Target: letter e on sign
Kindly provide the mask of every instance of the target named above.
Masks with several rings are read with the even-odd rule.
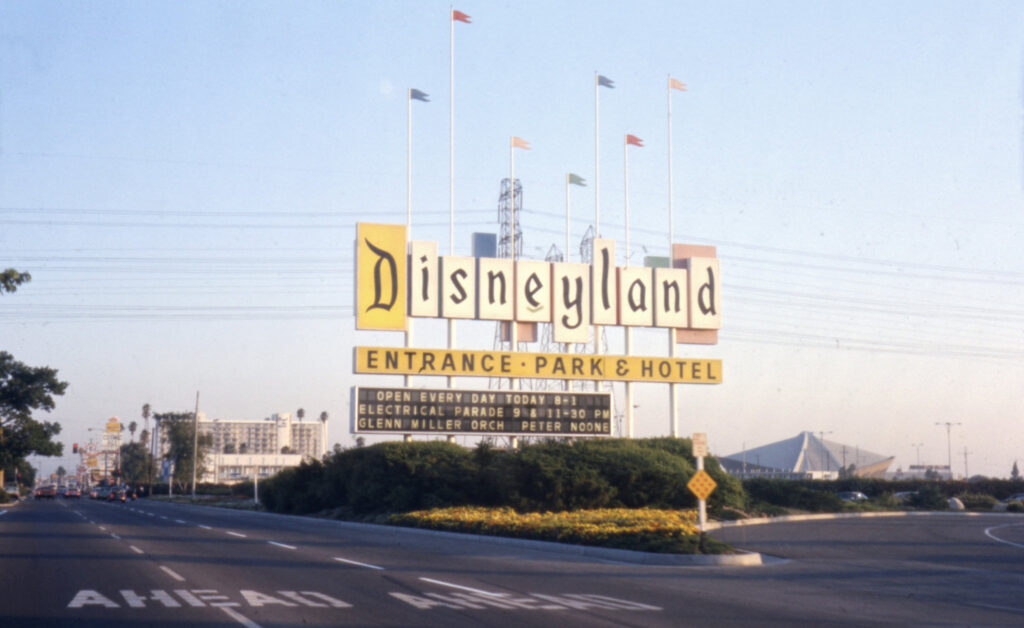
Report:
[[[357,279],[355,289],[356,328],[376,330],[406,330],[407,296],[406,227],[402,225],[392,225],[365,223],[357,223],[356,250]]]

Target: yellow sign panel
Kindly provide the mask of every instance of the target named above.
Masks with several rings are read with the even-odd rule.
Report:
[[[400,225],[357,223],[357,238],[356,329],[405,331],[407,318],[407,291],[406,226]]]
[[[116,417],[111,417],[107,422],[105,426],[105,431],[108,433],[120,433],[121,429],[121,425]]]
[[[717,484],[709,474],[702,469],[697,471],[688,483],[687,487],[699,500],[706,500],[709,495],[715,490]]]
[[[625,381],[661,383],[718,384],[722,381],[722,360],[605,355],[533,353],[522,352],[373,347],[355,347],[354,372],[364,374],[425,375],[562,379],[578,380]]]

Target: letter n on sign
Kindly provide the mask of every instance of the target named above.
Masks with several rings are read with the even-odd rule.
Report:
[[[402,225],[393,225],[366,223],[357,223],[355,303],[357,329],[386,330],[405,330],[407,318],[407,294],[406,227]]]

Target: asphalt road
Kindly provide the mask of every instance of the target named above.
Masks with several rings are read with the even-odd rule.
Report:
[[[578,555],[514,542],[479,541],[456,535],[144,501],[121,505],[86,500],[29,501],[0,512],[0,626],[321,626],[860,626],[1024,626],[1024,517],[927,517],[778,523],[717,531],[715,537],[784,559],[753,567],[654,566]]]

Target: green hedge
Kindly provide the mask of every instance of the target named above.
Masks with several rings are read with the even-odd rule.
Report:
[[[267,510],[295,514],[337,509],[350,516],[364,516],[460,505],[509,506],[521,512],[627,507],[684,508],[697,504],[685,485],[695,472],[689,440],[663,438],[642,440],[594,439],[574,441],[554,440],[524,445],[517,450],[498,450],[483,443],[473,450],[445,442],[391,442],[337,452],[321,462],[306,463],[280,473],[260,484],[260,498]],[[708,458],[706,469],[719,486],[709,500],[709,511],[743,506],[743,489],[738,481],[725,474],[715,460]]]

